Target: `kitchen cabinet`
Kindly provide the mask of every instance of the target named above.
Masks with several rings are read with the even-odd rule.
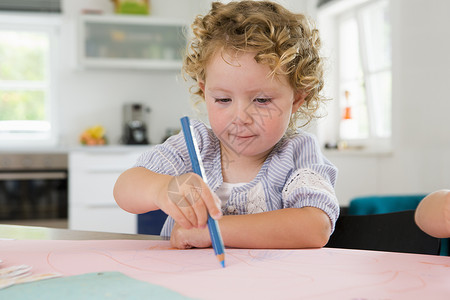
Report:
[[[116,181],[120,174],[127,169],[133,166],[138,156],[148,149],[150,146],[95,146],[91,147],[81,147],[69,152],[69,229],[125,233],[137,233],[137,216],[121,209],[116,203],[113,196],[113,188]]]
[[[182,57],[187,44],[186,39],[187,25],[181,21],[151,17],[114,15],[80,15],[79,24],[78,54],[79,64],[85,68],[118,68],[141,69],[180,69],[182,64]]]

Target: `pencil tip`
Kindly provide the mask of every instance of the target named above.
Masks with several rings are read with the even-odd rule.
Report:
[[[218,260],[223,268],[225,267],[225,254],[223,253],[221,254],[220,254],[216,256]]]

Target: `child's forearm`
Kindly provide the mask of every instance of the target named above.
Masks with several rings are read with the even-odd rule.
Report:
[[[162,191],[167,190],[167,186],[172,177],[172,176],[155,173],[147,169],[139,167],[135,167],[126,171],[120,175],[114,187],[114,197],[119,206],[123,209],[131,213],[139,214],[158,209],[157,201],[162,197],[167,197],[167,195],[163,195]]]
[[[219,222],[220,227],[225,245],[229,247],[250,248],[312,248],[323,247],[328,241],[331,231],[331,225],[329,217],[321,210],[313,207],[306,207],[304,208],[290,208],[255,214],[245,215],[234,215],[224,216]]]
[[[416,210],[415,219],[418,226],[426,233],[435,237],[442,238],[450,237],[450,190],[440,190],[430,194],[420,202]]]
[[[173,176],[156,173],[144,168],[136,167],[126,171],[119,176],[114,188],[114,196],[119,206],[126,211],[137,214],[144,213],[153,210],[160,209],[170,216],[179,224],[184,228],[188,228],[197,227],[202,228],[206,225],[208,212],[216,219],[221,217],[220,202],[199,175],[192,173],[188,173],[177,176]],[[169,196],[169,185],[172,191],[171,196]]]

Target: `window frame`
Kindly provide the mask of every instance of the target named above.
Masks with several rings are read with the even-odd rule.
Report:
[[[59,56],[59,44],[61,23],[61,19],[60,15],[48,14],[20,13],[0,13],[0,30],[14,30],[26,32],[38,32],[47,35],[49,42],[49,49],[47,55],[48,62],[46,71],[47,77],[43,83],[27,83],[16,81],[9,83],[4,82],[0,88],[17,87],[23,87],[25,91],[27,87],[38,86],[42,86],[46,94],[46,111],[49,128],[48,132],[42,131],[30,132],[12,132],[0,131],[0,148],[3,149],[22,147],[52,147],[58,145],[57,106],[57,102],[58,86],[56,73],[57,71],[57,64]]]
[[[370,71],[367,50],[368,45],[364,40],[364,23],[361,18],[361,10],[378,2],[386,1],[389,10],[391,7],[391,0],[339,0],[333,1],[318,8],[318,22],[324,44],[325,50],[324,56],[328,59],[328,63],[335,63],[331,70],[326,75],[325,95],[333,100],[333,104],[327,106],[329,120],[318,124],[318,131],[319,139],[325,144],[338,146],[338,148],[345,148],[363,150],[372,153],[374,152],[379,153],[391,152],[392,148],[392,137],[393,133],[392,110],[393,105],[392,90],[393,69],[392,56],[393,41],[392,36],[392,19],[391,22],[391,34],[390,38],[391,56],[391,60],[389,66]],[[342,21],[354,17],[358,24],[358,33],[360,62],[366,100],[369,127],[368,138],[345,139],[344,143],[340,143],[340,134],[339,130],[341,122],[342,110],[342,106],[344,102],[344,96],[341,90],[343,83],[340,73],[341,69],[339,47],[340,49],[340,39],[339,28]],[[390,104],[391,108],[390,121],[390,135],[385,137],[377,136],[376,133],[374,99],[373,87],[370,81],[372,75],[386,71],[390,71],[391,83],[391,95]]]

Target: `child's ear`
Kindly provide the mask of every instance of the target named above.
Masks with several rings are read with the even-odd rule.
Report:
[[[205,84],[204,80],[202,80],[199,78],[197,78],[197,80],[199,87],[203,92],[204,94],[205,90]]]
[[[306,92],[299,90],[301,91],[296,92],[295,96],[294,94],[294,99],[292,109],[292,113],[298,112],[297,111],[301,105],[305,102],[305,98],[306,98],[308,94]]]

